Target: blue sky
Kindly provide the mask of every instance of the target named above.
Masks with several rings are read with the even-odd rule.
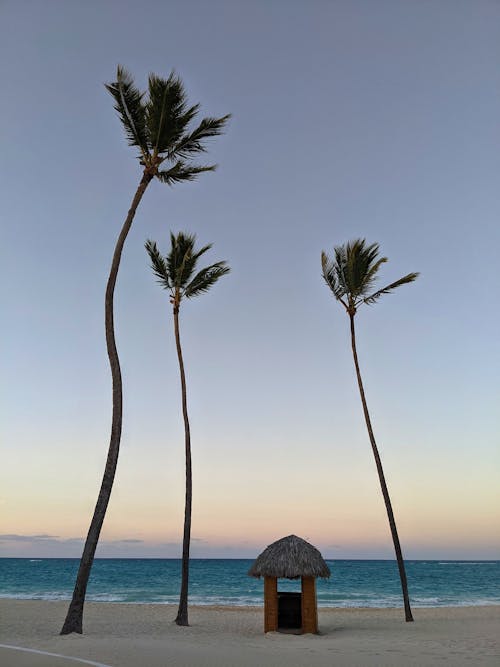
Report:
[[[78,555],[97,493],[108,444],[111,396],[103,329],[104,289],[114,244],[141,173],[103,84],[113,79],[118,62],[126,66],[143,89],[150,71],[167,76],[174,67],[203,115],[234,114],[226,135],[211,142],[207,159],[220,164],[217,172],[173,189],[154,182],[142,202],[124,252],[115,299],[116,332],[124,378],[124,428],[118,474],[104,530],[100,555],[178,555],[182,529],[183,471],[179,384],[168,299],[155,283],[142,244],[150,237],[166,252],[169,230],[196,232],[200,243],[214,243],[207,260],[227,259],[233,271],[208,294],[184,305],[182,327],[192,424],[195,483],[193,529],[198,555],[253,555],[271,541],[292,532],[309,538],[331,557],[390,557],[392,546],[355,384],[346,317],[320,279],[320,251],[360,236],[379,243],[388,260],[380,280],[389,282],[411,271],[420,271],[419,280],[358,314],[358,337],[361,371],[407,557],[500,558],[498,411],[499,344],[498,271],[499,224],[500,6],[495,2],[293,2],[214,2],[1,2],[0,9],[2,240],[1,249],[3,323],[1,389],[0,555],[41,555]]]

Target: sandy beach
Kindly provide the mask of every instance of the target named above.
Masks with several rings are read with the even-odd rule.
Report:
[[[0,666],[5,667],[68,667],[84,664],[97,664],[115,667],[231,667],[264,666],[268,667],[363,666],[397,667],[428,666],[446,663],[455,667],[476,665],[496,667],[500,664],[500,606],[420,609],[414,609],[415,623],[406,624],[400,609],[319,609],[320,635],[263,634],[263,612],[261,608],[196,607],[190,610],[190,628],[181,628],[172,623],[177,609],[170,605],[88,603],[86,607],[84,635],[58,636],[67,606],[66,602],[2,600],[0,604]],[[15,650],[4,646],[16,646],[81,659],[77,661],[50,655]]]

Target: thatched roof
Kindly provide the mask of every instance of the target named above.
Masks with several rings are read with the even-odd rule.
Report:
[[[318,550],[308,542],[294,535],[289,535],[268,546],[257,558],[248,572],[248,575],[256,577],[267,576],[282,578],[296,579],[305,576],[309,576],[326,578],[330,577],[330,570]]]

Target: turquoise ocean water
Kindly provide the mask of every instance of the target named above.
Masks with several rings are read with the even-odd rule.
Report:
[[[406,561],[411,603],[416,607],[461,606],[500,604],[500,561]],[[180,559],[97,559],[94,564],[89,585],[87,599],[93,601],[137,603],[177,603],[180,583]],[[402,605],[400,585],[395,561],[359,560],[327,561],[332,573],[330,580],[318,580],[318,606],[361,607],[390,607]],[[190,571],[190,603],[200,605],[259,605],[263,603],[263,581],[246,576],[252,560],[240,559],[192,559]],[[57,600],[70,598],[78,566],[78,559],[31,559],[1,558],[0,563],[0,598]],[[300,582],[279,579],[279,590],[300,590]]]

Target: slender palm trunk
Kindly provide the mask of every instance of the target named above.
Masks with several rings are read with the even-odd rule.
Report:
[[[153,177],[151,174],[145,172],[138,187],[117,241],[114,252],[105,295],[105,328],[107,349],[112,377],[112,400],[113,404],[111,436],[106,464],[101,486],[81,558],[72,599],[60,634],[64,635],[73,632],[82,633],[83,610],[87,586],[94,557],[110,497],[116,470],[119,452],[122,426],[122,380],[118,354],[115,341],[113,303],[115,285],[124,244],[130,229],[138,206],[146,189]]]
[[[188,626],[188,595],[189,573],[189,562],[192,506],[192,468],[191,457],[190,428],[187,407],[187,398],[185,374],[179,331],[179,306],[176,304],[173,311],[174,317],[174,326],[176,346],[178,358],[181,382],[182,398],[182,407],[185,431],[186,482],[185,497],[185,511],[183,541],[182,562],[182,572],[180,598],[178,613],[175,621],[177,625]]]
[[[379,454],[371,424],[358,362],[355,337],[354,314],[349,312],[351,335],[351,343],[358,384],[362,403],[365,420],[375,460],[383,496],[386,508],[395,551],[400,578],[404,602],[405,616],[405,620],[409,622],[413,621],[408,592],[407,581],[403,557],[391,503]]]

